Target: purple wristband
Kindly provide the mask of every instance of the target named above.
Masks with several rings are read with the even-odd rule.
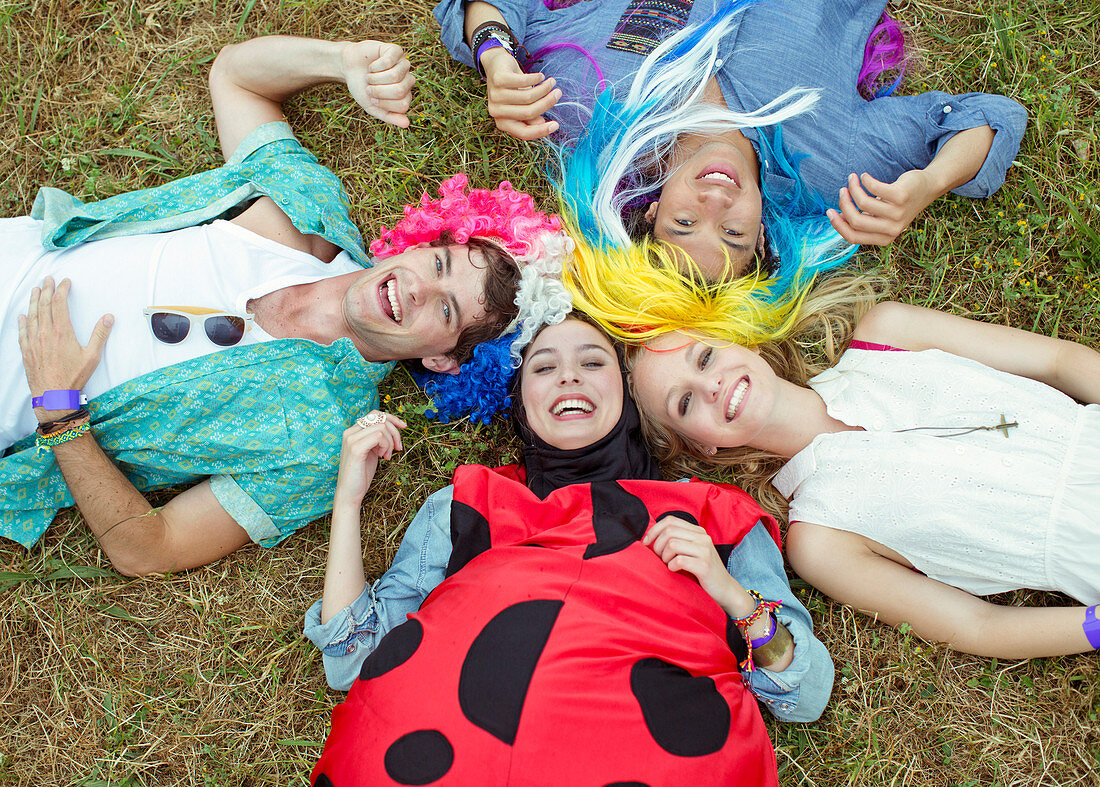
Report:
[[[42,407],[48,410],[77,409],[87,401],[80,391],[72,389],[45,390],[42,396],[32,398],[32,408]]]
[[[1096,615],[1097,606],[1093,605],[1086,610],[1085,619],[1082,625],[1082,628],[1091,646],[1095,649],[1100,649],[1100,620]]]
[[[483,43],[478,48],[475,55],[475,62],[478,66],[479,70],[483,70],[480,65],[481,58],[485,52],[493,48],[504,48],[504,46],[500,39],[495,37],[490,37]]]
[[[778,622],[773,613],[769,612],[768,616],[771,623],[769,631],[763,636],[757,639],[751,639],[751,647],[755,649],[763,646],[772,640],[778,628]]]

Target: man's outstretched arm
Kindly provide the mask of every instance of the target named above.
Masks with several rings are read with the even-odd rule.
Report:
[[[213,494],[208,481],[182,493],[161,508],[156,510],[105,454],[89,431],[51,448],[68,487],[87,524],[118,571],[133,576],[181,570],[200,566],[225,556],[250,541],[248,534],[224,509]],[[97,325],[88,346],[81,346],[71,325],[67,303],[68,279],[56,287],[51,279],[44,280],[43,287],[32,290],[27,315],[19,317],[19,340],[28,381],[33,395],[40,396],[47,390],[81,389],[97,366],[113,320],[108,314]],[[74,412],[65,410],[45,411],[41,406],[35,410],[40,422],[54,421]]]
[[[333,82],[346,84],[352,96],[368,114],[399,127],[408,127],[407,115],[414,78],[400,46],[376,41],[337,42],[282,36],[268,36],[226,46],[219,53],[211,69],[209,83],[216,123],[223,154],[227,159],[250,132],[265,123],[284,119],[282,103],[295,94],[314,85]]]
[[[414,79],[400,46],[374,41],[336,42],[271,35],[223,47],[212,66],[209,81],[217,128],[223,155],[228,159],[248,134],[264,123],[285,120],[281,104],[295,93],[314,85],[330,82],[344,82],[353,97],[367,113],[400,127],[408,127],[407,113]],[[321,238],[302,234],[270,198],[260,199],[232,222],[269,239],[330,262],[339,248]]]

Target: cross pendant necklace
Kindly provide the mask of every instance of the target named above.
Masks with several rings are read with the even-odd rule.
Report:
[[[1002,412],[999,424],[985,426],[963,427],[944,427],[926,426],[897,430],[895,431],[900,432],[935,430],[941,430],[946,433],[933,435],[935,437],[957,437],[977,431],[994,431],[1001,432],[1006,439],[1010,437],[1009,430],[1013,428],[1019,428],[1019,421],[1008,422]]]

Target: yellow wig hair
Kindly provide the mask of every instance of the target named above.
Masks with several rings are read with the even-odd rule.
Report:
[[[563,223],[577,245],[563,272],[563,281],[573,296],[574,307],[589,315],[614,337],[629,344],[641,344],[673,330],[709,337],[719,343],[725,341],[751,347],[785,338],[797,324],[800,306],[813,279],[794,284],[777,296],[774,280],[753,274],[709,284],[688,256],[671,246],[647,239],[622,247],[594,247],[586,242],[569,214],[562,210]]]

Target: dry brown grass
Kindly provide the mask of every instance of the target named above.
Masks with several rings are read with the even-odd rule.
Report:
[[[320,591],[328,523],[315,523],[273,550],[247,549],[204,569],[166,578],[127,580],[114,574],[74,512],[65,512],[35,549],[0,545],[0,628],[5,655],[0,681],[0,785],[132,785],[305,783],[339,694],[326,690],[319,657],[300,633],[302,613]],[[292,104],[290,115],[306,144],[344,176],[360,223],[368,232],[445,175],[464,169],[479,183],[502,177],[546,197],[546,188],[524,147],[491,133],[476,80],[447,61],[425,0],[411,3],[313,0],[94,2],[0,0],[0,182],[0,209],[7,216],[27,212],[39,185],[54,185],[94,199],[210,167],[219,161],[204,84],[207,65],[221,43],[260,33],[389,38],[407,46],[419,71],[418,113],[404,135],[365,118],[334,87]],[[1098,11],[1094,3],[914,1],[899,6],[901,19],[916,23],[925,66],[912,85],[1034,94],[1034,123],[1008,187],[990,202],[952,201],[936,208],[922,228],[881,256],[902,283],[904,298],[1097,342],[1096,299],[1083,285],[1096,281],[1096,253],[1053,194],[1086,192],[1085,216],[1095,216],[1097,169],[1095,151]],[[1100,661],[1095,654],[1007,664],[959,654],[872,623],[809,592],[806,598],[838,665],[838,684],[824,719],[813,725],[772,725],[784,785],[1100,785]],[[414,413],[405,456],[381,472],[363,517],[371,575],[385,570],[411,514],[457,460],[499,462],[513,450],[504,427],[478,430],[431,425]],[[989,20],[999,18],[1028,41],[1006,62]],[[409,414],[422,402],[406,377],[398,375],[383,388]],[[1060,45],[1065,62],[1058,74],[1042,73],[1038,55]],[[1043,594],[1019,594],[1023,603],[1057,603]],[[1044,48],[1040,27],[1061,37]],[[1022,235],[1015,227],[1019,215],[1034,223]],[[975,254],[990,265],[968,265]]]

